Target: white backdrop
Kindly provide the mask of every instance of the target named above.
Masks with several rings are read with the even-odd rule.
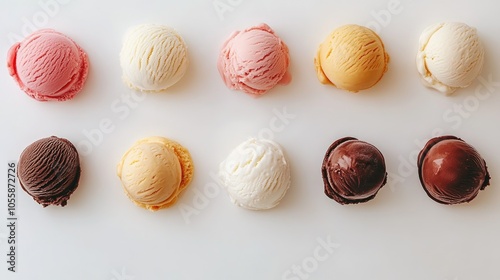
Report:
[[[500,44],[497,1],[412,1],[408,0],[324,1],[207,0],[187,1],[125,1],[67,0],[15,1],[0,1],[0,51],[5,63],[0,69],[1,115],[0,163],[5,169],[1,171],[0,204],[0,260],[7,259],[9,234],[7,226],[7,163],[18,159],[20,152],[35,140],[52,135],[66,138],[74,142],[81,154],[82,174],[80,185],[65,207],[41,207],[19,188],[17,192],[17,273],[9,273],[5,260],[0,264],[0,279],[92,279],[115,280],[188,279],[364,279],[451,280],[500,279],[497,262],[500,258],[500,156],[498,152],[500,91]],[[36,29],[45,27],[55,29],[71,37],[88,53],[91,68],[84,90],[71,101],[42,103],[31,99],[18,88],[5,67],[7,51],[13,41]],[[178,141],[191,151],[196,170],[194,180],[174,207],[153,213],[135,206],[124,194],[116,173],[116,166],[122,154],[138,139],[153,135],[165,136]],[[253,212],[235,207],[213,179],[219,164],[234,147],[251,136],[272,138],[284,147],[292,168],[292,187],[280,205],[271,211]],[[230,33],[263,22],[269,24],[290,48],[292,82],[287,86],[279,86],[260,99],[226,89],[218,73],[216,63],[219,48]],[[419,34],[426,26],[441,21],[461,21],[477,28],[486,49],[486,64],[480,78],[471,86],[448,98],[420,84],[415,64]],[[491,185],[468,205],[442,206],[429,199],[419,184],[414,158],[423,144],[434,134],[451,134],[459,136],[475,147],[485,158],[492,178]],[[128,28],[141,23],[158,23],[172,26],[184,37],[189,49],[190,65],[186,76],[166,93],[145,95],[135,94],[122,83],[119,56],[123,36]],[[313,60],[317,47],[334,28],[347,23],[366,25],[378,31],[391,58],[388,72],[375,88],[355,94],[320,84],[316,77]],[[353,136],[376,145],[384,154],[391,180],[370,203],[343,207],[324,195],[320,168],[325,151],[334,140],[345,136]]]

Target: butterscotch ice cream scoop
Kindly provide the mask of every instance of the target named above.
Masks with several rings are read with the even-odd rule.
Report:
[[[182,146],[178,143],[169,139],[161,137],[150,137],[138,141],[124,154],[117,168],[117,174],[121,180],[124,190],[129,198],[138,206],[154,211],[171,206],[176,202],[179,195],[189,184],[193,175],[193,164],[190,154],[187,149]]]
[[[357,92],[363,90],[373,87],[383,76],[387,69],[387,65],[389,61],[389,56],[385,51],[384,44],[378,35],[370,29],[359,25],[345,25],[334,30],[319,47],[314,61],[319,81],[324,84],[332,84],[338,88],[353,92]]]

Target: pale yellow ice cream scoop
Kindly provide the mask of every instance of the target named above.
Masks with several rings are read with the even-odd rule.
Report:
[[[375,32],[368,28],[362,26],[350,24],[342,26],[334,30],[319,47],[314,61],[319,81],[324,84],[332,84],[338,88],[353,92],[370,88],[377,84],[387,70],[387,65],[389,61],[389,56],[386,52],[383,42]]]
[[[182,37],[173,29],[166,26],[154,24],[142,24],[130,29],[125,36],[122,49],[120,53],[120,62],[123,73],[123,80],[130,88],[145,92],[156,92],[163,91],[177,83],[186,73],[188,66],[188,56],[187,47]]]
[[[191,180],[193,175],[193,165],[191,157],[187,149],[176,142],[166,138],[160,137],[150,137],[138,141],[124,154],[117,168],[117,174],[121,180],[125,192],[130,199],[138,206],[154,211],[171,206],[176,202],[179,195],[187,186]]]

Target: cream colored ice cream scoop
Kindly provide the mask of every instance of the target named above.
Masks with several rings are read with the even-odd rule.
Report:
[[[117,168],[117,174],[121,180],[125,192],[132,201],[139,206],[154,211],[171,206],[175,203],[181,191],[185,189],[191,180],[193,175],[193,165],[191,157],[188,151],[178,143],[163,137],[150,137],[138,141],[124,154]]]
[[[220,165],[219,170],[219,177],[223,185],[226,189],[232,202],[241,207],[253,210],[260,210],[273,208],[279,203],[286,193],[290,186],[291,182],[290,168],[281,148],[277,143],[269,140],[260,140],[252,138],[242,143],[234,149]]]
[[[120,55],[120,61],[123,74],[123,80],[128,86],[134,89],[146,92],[155,92],[162,91],[170,87],[176,83],[185,75],[188,65],[187,47],[181,36],[172,28],[165,26],[153,24],[142,24],[129,30],[125,37]]]
[[[370,88],[377,84],[387,70],[387,65],[389,61],[389,56],[385,51],[384,44],[378,35],[370,29],[362,26],[350,24],[342,26],[334,30],[319,47],[314,61],[318,78],[322,84],[332,84],[337,87],[348,91],[355,92]]]
[[[464,88],[470,85],[477,77],[481,72],[484,62],[484,48],[477,33],[476,29],[463,23],[455,22],[448,22],[446,23],[440,23],[430,26],[423,31],[420,37],[419,44],[419,48],[416,60],[417,68],[423,83],[427,86],[449,95],[459,88]]]

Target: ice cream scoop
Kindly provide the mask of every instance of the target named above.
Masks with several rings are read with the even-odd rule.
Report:
[[[379,82],[388,68],[389,56],[386,52],[384,45],[381,39],[375,32],[368,28],[362,26],[350,24],[342,26],[334,30],[319,47],[314,61],[319,81],[324,84],[332,84],[338,88],[352,92],[356,92],[370,88]]]
[[[130,29],[126,34],[120,54],[120,61],[123,74],[123,80],[130,88],[141,91],[148,92],[156,92],[163,91],[177,83],[185,74],[188,67],[188,56],[187,47],[181,36],[173,29],[166,26],[154,24],[143,24]]]
[[[289,61],[289,53],[287,45],[282,41],[268,25],[261,24],[241,31],[236,31],[225,41],[220,52],[218,60],[218,70],[224,82],[228,88],[242,91],[249,94],[256,95],[260,95],[264,94],[279,84],[285,85],[291,81],[291,76],[288,71]]]
[[[386,184],[387,175],[384,157],[380,151],[373,145],[352,137],[346,137],[333,142],[326,152],[321,169],[324,183],[324,190],[326,195],[330,198],[341,204],[355,204],[365,202],[373,199],[381,187]]]
[[[223,186],[225,187],[230,198],[233,203],[244,208],[255,210],[260,210],[269,209],[277,206],[285,195],[290,186],[291,182],[290,168],[281,147],[273,141],[267,140],[260,140],[252,138],[242,143],[234,149],[220,165],[219,170],[219,177]]]
[[[138,206],[154,211],[171,206],[177,201],[179,195],[188,185],[192,179],[194,167],[189,151],[178,143],[169,139],[162,137],[150,137],[138,141],[125,153],[117,167],[117,174],[120,179],[125,192],[130,199]]]
[[[38,140],[26,147],[21,154],[18,163],[18,169],[17,174],[22,189],[31,196],[38,203],[45,207],[49,205],[56,205],[65,206],[71,195],[78,186],[80,175],[80,164],[78,152],[75,147],[69,140],[53,136]]]
[[[441,136],[429,140],[419,154],[417,163],[419,172],[419,177],[422,185],[428,196],[437,202],[444,204],[455,204],[468,202],[475,198],[479,192],[488,186],[490,178],[485,161],[475,149],[460,138],[453,136]]]
[[[417,68],[424,85],[435,89],[448,95],[451,94],[459,88],[464,88],[468,86],[477,78],[481,71],[484,63],[484,48],[477,33],[476,29],[463,23],[455,22],[446,22],[437,24],[430,26],[423,31],[420,37],[419,44],[419,48],[416,60]]]
[[[40,101],[46,101],[51,100],[64,101],[73,98],[76,94],[82,90],[87,77],[89,66],[87,54],[71,39],[65,35],[56,31],[49,29],[43,29],[33,33],[21,42],[13,45],[8,52],[8,59],[7,64],[10,74],[18,84],[20,88],[33,98]]]

